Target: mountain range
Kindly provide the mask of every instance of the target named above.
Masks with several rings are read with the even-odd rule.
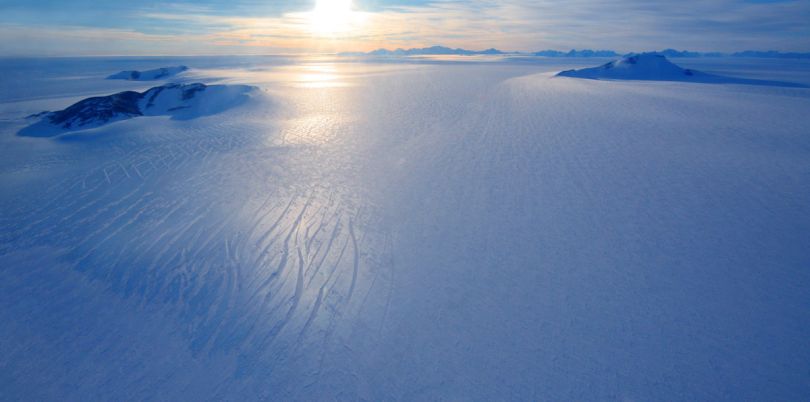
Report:
[[[424,48],[413,48],[407,49],[399,48],[392,50],[382,48],[368,52],[347,52],[339,53],[339,56],[352,56],[357,57],[370,56],[375,57],[437,55],[460,55],[464,56],[479,55],[524,55],[546,57],[617,57],[623,55],[613,50],[594,50],[588,49],[564,51],[554,50],[543,50],[531,52],[504,51],[493,48],[478,51],[459,48],[452,48],[438,45]],[[772,50],[764,51],[749,50],[731,53],[713,52],[697,52],[685,50],[665,49],[660,51],[646,52],[672,58],[703,57],[740,57],[810,59],[810,52],[781,52]]]

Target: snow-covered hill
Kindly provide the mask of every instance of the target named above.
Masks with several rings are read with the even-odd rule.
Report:
[[[109,76],[107,79],[114,79],[138,81],[147,81],[164,79],[172,77],[188,70],[188,66],[174,66],[142,71],[130,70],[120,72]]]
[[[651,53],[644,53],[636,55],[631,55],[615,61],[610,62],[598,67],[563,71],[557,74],[559,76],[594,79],[620,79],[643,80],[693,80],[706,75],[700,72],[682,68],[669,61],[665,56]]]
[[[557,76],[589,79],[626,80],[680,81],[706,83],[722,83],[760,85],[801,87],[802,85],[787,82],[747,79],[711,74],[691,69],[685,69],[669,61],[664,55],[656,53],[642,53],[629,55],[622,58],[597,67],[563,71],[558,73]]]
[[[22,130],[18,133],[23,136],[48,137],[67,132],[97,127],[118,121],[140,116],[151,116],[168,115],[178,119],[187,119],[217,113],[244,102],[257,88],[244,85],[207,85],[200,83],[191,84],[168,84],[152,88],[142,93],[131,91],[122,92],[106,96],[87,98],[62,110],[54,112],[44,112],[30,117],[39,120]]]

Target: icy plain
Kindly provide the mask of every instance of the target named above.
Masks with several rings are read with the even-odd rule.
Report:
[[[0,80],[0,400],[741,400],[798,401],[810,396],[810,88],[644,81],[598,81],[553,76],[560,71],[606,63],[585,59],[422,58],[405,61],[319,57],[3,59]],[[263,95],[220,113],[182,120],[147,115],[48,139],[18,136],[33,113],[64,108],[87,97],[147,89],[157,84],[104,79],[115,71],[152,69],[168,65],[188,65],[183,82],[256,85]],[[689,59],[678,65],[724,76],[810,84],[808,61],[736,59]]]

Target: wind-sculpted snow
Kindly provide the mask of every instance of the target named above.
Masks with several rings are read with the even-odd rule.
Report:
[[[591,79],[628,80],[684,81],[689,82],[724,84],[737,84],[803,87],[803,85],[794,83],[775,81],[738,78],[705,73],[697,70],[681,68],[668,60],[664,55],[653,53],[641,53],[627,56],[619,60],[610,62],[598,67],[561,71],[556,76]]]
[[[810,256],[810,156],[808,88],[798,88],[556,79],[553,72],[577,65],[565,60],[551,64],[352,64],[302,58],[297,65],[265,65],[209,72],[233,85],[255,85],[268,94],[236,107],[191,119],[136,117],[47,141],[15,136],[28,114],[65,103],[65,95],[0,103],[0,400],[806,400],[808,394]],[[765,62],[758,67],[715,64],[710,70],[773,73]],[[810,83],[807,70],[782,70],[784,79]],[[162,113],[171,107],[157,96],[153,107]]]
[[[106,96],[88,98],[74,104],[63,110],[55,112],[43,112],[30,117],[40,120],[21,130],[18,135],[37,137],[50,137],[68,132],[98,127],[114,122],[140,116],[156,116],[167,115],[177,119],[189,119],[218,113],[243,103],[249,98],[250,94],[257,91],[255,87],[240,85],[231,86],[195,84],[168,84],[150,89],[142,93],[128,91]]]
[[[147,81],[159,80],[173,77],[188,70],[188,67],[180,65],[182,66],[165,67],[149,70],[142,71],[132,70],[123,71],[109,76],[107,79],[116,80]]]

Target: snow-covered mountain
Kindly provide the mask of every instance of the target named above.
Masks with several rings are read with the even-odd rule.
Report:
[[[176,84],[172,83],[152,88],[144,92],[127,91],[105,96],[87,98],[59,111],[53,112],[44,112],[30,117],[40,120],[18,132],[22,136],[48,137],[67,132],[97,127],[118,121],[140,116],[154,116],[167,115],[179,119],[187,119],[217,113],[237,105],[248,99],[251,92],[256,91],[255,87],[243,85],[206,85],[201,83],[185,84]]]
[[[188,70],[187,66],[182,65],[178,66],[174,66],[142,71],[130,70],[120,72],[109,76],[107,79],[114,79],[138,81],[145,81],[158,80],[172,77]]]
[[[747,79],[711,74],[691,69],[683,68],[669,61],[666,56],[655,52],[650,53],[632,54],[597,67],[562,71],[555,76],[590,79],[623,80],[677,81],[706,83],[716,83],[803,87],[803,85],[787,82]]]
[[[615,79],[685,81],[693,80],[708,75],[697,71],[682,68],[669,61],[665,56],[653,53],[641,53],[643,54],[630,55],[597,67],[562,71],[557,76],[594,79]]]

